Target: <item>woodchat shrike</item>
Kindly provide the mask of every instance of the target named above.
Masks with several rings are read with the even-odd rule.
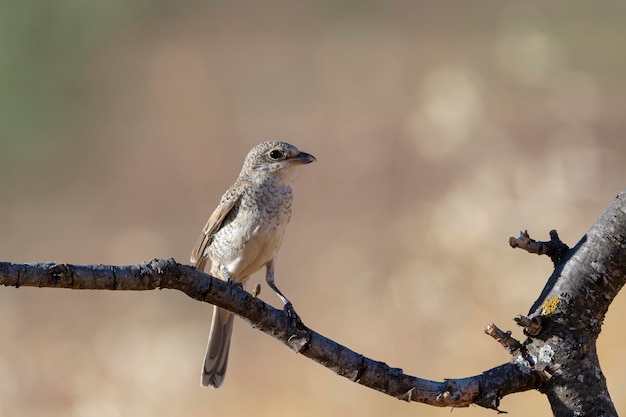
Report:
[[[210,274],[224,280],[243,284],[251,275],[265,266],[266,270],[266,281],[288,308],[292,305],[274,284],[274,270],[276,257],[287,225],[290,220],[293,196],[290,185],[294,179],[300,166],[316,161],[314,156],[300,151],[289,143],[277,141],[266,141],[255,146],[248,154],[236,182],[224,193],[219,204],[209,218],[192,252],[190,263],[202,271],[206,263],[210,262]],[[202,385],[217,388],[222,384],[226,369],[234,316],[231,312],[214,306],[213,315],[201,380]]]

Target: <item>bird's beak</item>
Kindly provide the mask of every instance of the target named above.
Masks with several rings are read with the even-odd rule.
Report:
[[[292,158],[292,162],[299,164],[308,164],[313,162],[317,159],[312,155],[304,152],[300,152],[296,157]]]

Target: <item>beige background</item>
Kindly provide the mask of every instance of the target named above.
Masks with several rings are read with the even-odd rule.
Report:
[[[283,138],[318,157],[318,162],[303,169],[296,184],[294,214],[277,264],[277,282],[309,326],[357,351],[418,376],[435,380],[473,375],[509,360],[505,351],[482,332],[491,320],[521,336],[511,318],[527,311],[540,292],[551,270],[549,260],[509,249],[507,239],[526,227],[535,238],[546,238],[551,227],[573,246],[625,184],[626,75],[624,5],[613,1],[535,3],[490,1],[447,3],[434,1],[348,2],[314,1],[236,2],[159,1],[25,2],[6,0],[0,14],[0,208],[2,260],[121,264],[172,256],[185,263],[203,224],[225,189],[235,180],[247,150],[262,139]],[[450,415],[450,410],[403,403],[344,380],[240,322],[236,322],[228,377],[220,391],[202,389],[198,382],[212,308],[172,291],[126,293],[0,288],[0,416],[307,416]],[[626,338],[621,321],[626,305],[621,294],[610,309],[600,340],[600,358],[618,412],[626,413]],[[536,391],[505,397],[501,406],[513,416],[550,414],[547,400]],[[474,406],[454,413],[471,416],[495,415]],[[265,285],[261,297],[277,306],[280,302]]]

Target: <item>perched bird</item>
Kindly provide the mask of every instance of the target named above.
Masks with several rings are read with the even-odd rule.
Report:
[[[265,266],[267,283],[281,299],[288,309],[292,305],[274,284],[274,270],[276,257],[287,225],[290,220],[293,196],[290,185],[296,176],[299,166],[316,161],[314,156],[300,151],[288,142],[266,141],[257,145],[248,153],[238,178],[222,197],[220,203],[211,215],[192,252],[190,263],[202,271],[207,261],[211,264],[209,274],[224,280],[243,284],[251,275]],[[201,381],[202,385],[217,388],[222,384],[227,366],[229,349],[234,317],[232,313],[214,306],[213,316]]]

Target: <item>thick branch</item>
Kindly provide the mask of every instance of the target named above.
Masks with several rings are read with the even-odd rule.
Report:
[[[500,398],[508,394],[535,388],[534,377],[513,364],[505,364],[475,376],[462,379],[451,379],[440,382],[426,380],[404,374],[401,369],[393,368],[382,362],[365,357],[329,339],[305,326],[301,321],[294,322],[280,310],[275,309],[240,288],[210,276],[192,267],[180,264],[171,259],[126,266],[94,265],[78,265],[47,263],[17,264],[4,262],[0,264],[0,284],[17,287],[22,286],[78,289],[131,290],[175,289],[183,292],[193,299],[214,304],[238,314],[256,328],[276,338],[297,352],[313,360],[352,381],[402,400],[420,402],[435,406],[464,407],[474,404],[497,410]]]
[[[590,415],[617,416],[616,411],[609,395],[605,378],[601,371],[596,349],[596,341],[609,305],[626,282],[626,190],[623,190],[582,239],[557,262],[553,273],[540,296],[531,308],[528,316],[517,316],[516,321],[525,328],[525,333],[532,337],[525,344],[533,360],[532,369],[547,377],[540,388],[548,397],[555,416]]]

